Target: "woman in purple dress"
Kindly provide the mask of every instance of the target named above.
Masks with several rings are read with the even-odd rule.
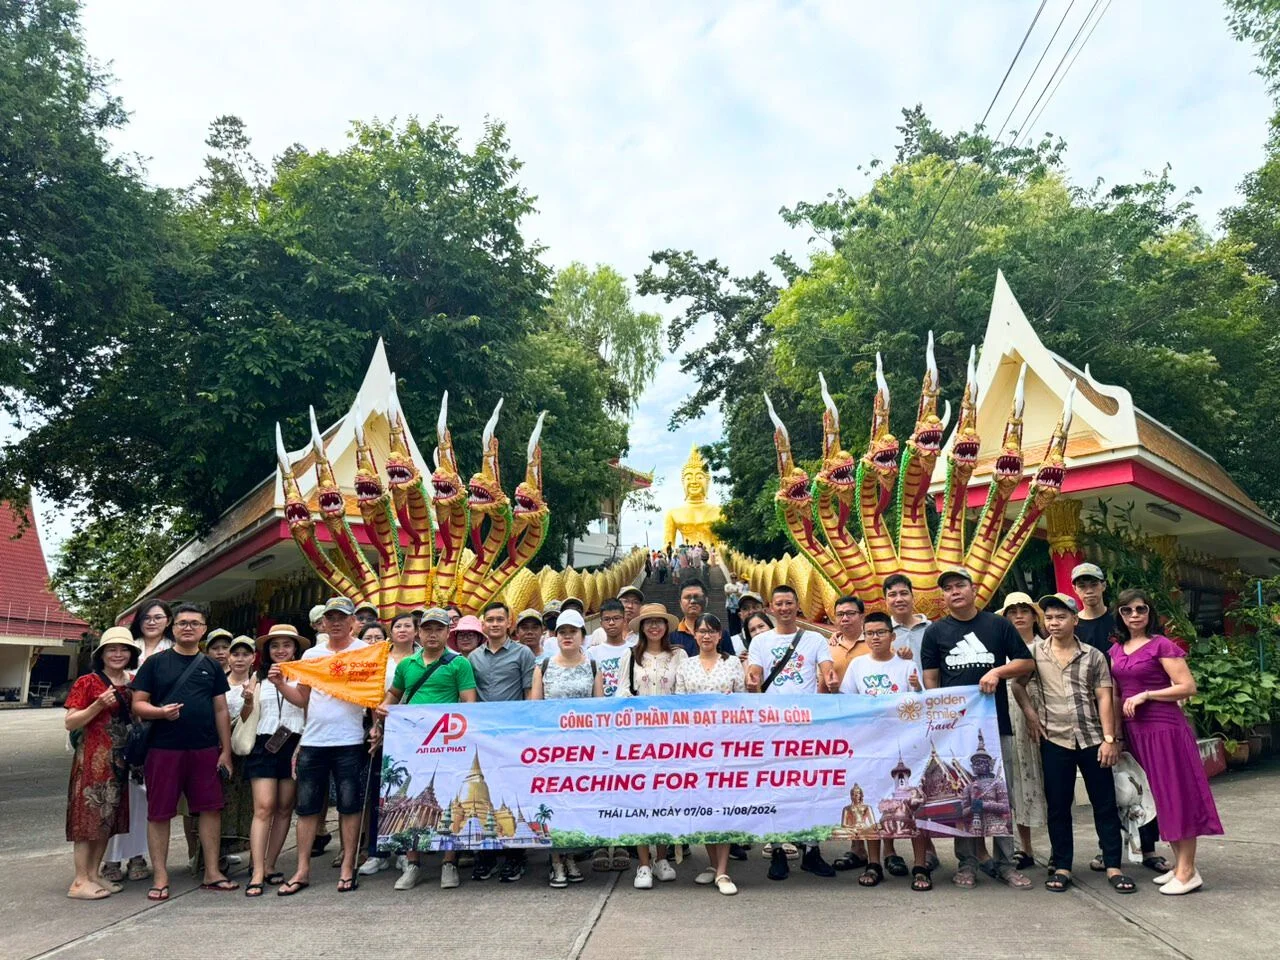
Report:
[[[1180,647],[1158,632],[1158,620],[1149,595],[1138,589],[1123,591],[1118,598],[1117,639],[1110,652],[1116,699],[1122,715],[1127,747],[1145,771],[1157,809],[1161,838],[1170,843],[1175,857],[1174,869],[1154,878],[1164,894],[1177,895],[1193,892],[1203,884],[1194,863],[1198,835],[1221,835],[1223,831],[1191,728],[1177,703],[1195,694],[1197,688]]]

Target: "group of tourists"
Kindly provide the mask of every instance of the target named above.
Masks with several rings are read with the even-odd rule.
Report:
[[[945,569],[938,580],[948,615],[932,623],[916,611],[912,581],[897,574],[884,582],[887,612],[867,613],[857,596],[839,597],[830,637],[800,624],[796,590],[779,584],[766,599],[742,585],[734,591],[733,630],[707,611],[707,587],[691,574],[681,577],[679,617],[632,585],[601,605],[598,629],[588,634],[582,602],[572,599],[515,614],[498,601],[471,617],[455,609],[426,608],[380,623],[376,609],[337,596],[310,611],[315,641],[284,623],[255,638],[209,630],[205,612],[195,605],[145,601],[129,627],[108,628],[93,649],[92,670],[75,682],[66,702],[66,726],[75,742],[67,809],[67,839],[75,844],[75,875],[68,896],[100,900],[122,890],[123,881],[150,879],[149,900],[168,899],[170,822],[183,814],[202,890],[231,893],[241,887],[225,875],[238,840],[247,841],[251,867],[244,896],[296,896],[311,886],[313,861],[332,839],[323,829],[331,806],[339,818],[338,891],[354,892],[363,877],[399,866],[395,890],[410,890],[420,882],[422,853],[377,850],[376,809],[383,721],[392,705],[722,693],[882,695],[973,684],[993,697],[1017,837],[956,838],[954,884],[971,889],[983,875],[1020,889],[1032,887],[1032,827],[1048,828],[1047,891],[1068,890],[1074,864],[1071,815],[1077,770],[1090,797],[1100,853],[1091,863],[1120,895],[1139,887],[1122,865],[1122,830],[1111,769],[1126,750],[1145,772],[1159,816],[1141,830],[1142,862],[1164,894],[1186,894],[1202,885],[1195,858],[1197,837],[1223,832],[1191,730],[1178,704],[1196,691],[1181,648],[1162,634],[1151,598],[1139,590],[1124,590],[1108,608],[1104,571],[1084,563],[1073,572],[1073,596],[1009,594],[996,612],[979,611],[972,579],[964,568]],[[855,840],[829,864],[818,845],[765,844],[769,879],[786,880],[792,861],[819,878],[855,870],[861,887],[908,875],[911,891],[930,891],[939,861],[934,839],[923,832],[910,838],[910,865],[891,839]],[[372,644],[389,645],[385,700],[374,712],[285,677],[280,664],[357,650]],[[587,852],[552,850],[547,874],[551,888],[582,882],[581,861],[601,870],[634,868],[635,889],[675,880],[682,851],[661,845]],[[529,867],[524,850],[476,852],[470,879],[518,882]],[[749,847],[707,844],[708,865],[693,881],[733,896],[730,861],[747,859]],[[443,852],[440,887],[457,888],[466,853]],[[296,814],[297,865],[288,877],[276,865]],[[1155,853],[1156,837],[1170,843],[1173,864]]]
[[[646,556],[645,565],[646,576],[654,576],[659,584],[666,583],[669,577],[673,583],[678,584],[691,578],[708,579],[709,564],[716,562],[712,549],[702,542],[680,544],[679,548],[669,544],[664,550],[653,550]]]

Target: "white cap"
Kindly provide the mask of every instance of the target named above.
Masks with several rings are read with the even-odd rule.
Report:
[[[556,622],[556,630],[558,631],[561,627],[568,626],[574,627],[585,631],[585,622],[581,613],[576,610],[570,609],[560,613]]]

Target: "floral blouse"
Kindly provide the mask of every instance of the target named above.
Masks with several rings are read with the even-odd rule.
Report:
[[[684,649],[676,648],[669,652],[656,654],[644,653],[638,647],[633,651],[634,677],[636,696],[648,696],[667,695],[676,692],[676,680],[682,664],[687,661],[688,655]]]
[[[699,657],[687,658],[679,665],[676,677],[675,693],[732,693],[745,692],[745,671],[741,660],[735,656],[719,658],[711,670],[706,670]]]

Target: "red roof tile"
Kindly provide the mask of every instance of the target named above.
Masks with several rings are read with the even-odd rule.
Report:
[[[29,508],[26,515],[26,528],[19,537],[20,522],[8,503],[0,503],[0,633],[54,639],[74,639],[87,628],[87,624],[67,611],[49,588],[45,556]]]

